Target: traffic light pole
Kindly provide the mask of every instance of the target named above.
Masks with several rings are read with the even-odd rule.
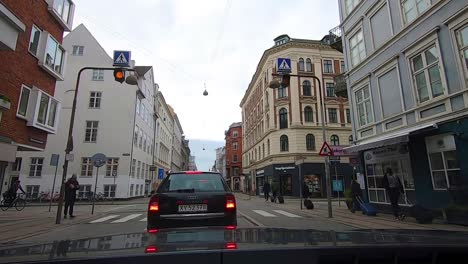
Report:
[[[61,184],[60,193],[56,215],[56,225],[61,223],[63,203],[64,202],[65,186],[65,182],[67,174],[68,169],[68,165],[70,158],[70,154],[73,149],[73,132],[75,116],[76,112],[77,98],[81,75],[83,71],[88,70],[114,70],[118,68],[110,67],[105,68],[101,67],[83,67],[78,72],[76,84],[74,97],[71,112],[70,121],[68,135],[67,145],[65,151],[65,158],[63,166],[63,170]],[[125,67],[124,71],[136,71],[132,69],[126,69]]]
[[[325,98],[324,93],[322,97],[322,95],[321,82],[319,78],[315,76],[304,75],[286,74],[292,77],[300,77],[311,78],[317,81],[318,85],[318,89],[320,94],[321,100],[321,116],[322,120],[321,125],[323,137],[323,142],[327,141],[326,133],[325,118]],[[326,191],[327,195],[328,213],[328,217],[331,218],[333,217],[332,209],[331,190],[331,180],[329,164],[329,156],[326,156],[324,161],[326,178]],[[276,77],[282,76],[279,74],[271,74]]]

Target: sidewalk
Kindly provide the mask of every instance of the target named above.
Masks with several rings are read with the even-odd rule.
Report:
[[[303,210],[300,209],[299,199],[285,199],[285,204],[274,204],[272,205],[278,208],[287,209],[288,211],[312,217],[317,217],[322,218],[327,221],[331,221],[344,224],[361,229],[412,229],[435,230],[462,231],[468,231],[468,227],[445,224],[440,221],[435,219],[432,224],[418,224],[414,218],[407,216],[404,221],[400,221],[394,220],[392,215],[383,213],[378,213],[375,217],[363,215],[359,210],[354,214],[349,211],[344,201],[341,202],[341,207],[337,205],[339,201],[335,200],[332,203],[332,210],[333,218],[328,218],[328,206],[326,199],[322,201],[313,200],[315,207],[313,210],[308,210],[303,207]],[[259,201],[265,203],[264,199],[260,197],[250,196],[243,194],[235,194],[238,199]]]
[[[125,200],[119,200],[111,201],[113,200],[96,201],[95,204],[98,205],[116,205],[137,204],[146,204],[148,203],[150,198],[148,197],[139,197],[141,198],[136,198]],[[50,203],[46,201],[44,202],[28,202],[27,205],[28,207],[45,206],[48,208],[49,204]],[[75,205],[92,205],[92,201],[76,201]],[[57,206],[57,202],[53,202],[51,207]]]

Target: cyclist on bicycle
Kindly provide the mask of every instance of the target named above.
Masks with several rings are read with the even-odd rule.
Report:
[[[22,191],[23,194],[27,194],[26,193],[23,189],[20,183],[20,180],[16,180],[11,186],[8,191],[8,195],[10,199],[10,201],[12,201],[17,198],[17,193],[18,189]]]

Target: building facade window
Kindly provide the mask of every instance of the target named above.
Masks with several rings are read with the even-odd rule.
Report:
[[[329,73],[329,74],[333,73],[333,64],[332,60],[325,59],[324,61],[323,59],[323,72],[325,73]]]
[[[304,63],[304,59],[303,58],[299,58],[299,71],[304,71],[305,70]]]
[[[137,164],[137,174],[136,178],[140,178],[141,163],[141,161],[138,161]]]
[[[351,134],[348,138],[348,142],[351,146],[353,144],[354,140],[353,141],[353,137]]]
[[[104,79],[104,70],[99,69],[95,69],[94,71],[93,69],[93,73],[92,80],[95,81],[103,81]]]
[[[306,80],[304,81],[303,81],[302,85],[303,91],[303,95],[306,96],[311,96],[312,94],[311,89],[311,85],[310,81]]]
[[[328,82],[327,84],[326,82],[326,96],[329,97],[336,97],[336,95],[335,84],[333,83]]]
[[[331,135],[330,139],[331,145],[336,146],[340,145],[339,141],[339,137],[336,135]]]
[[[20,157],[16,157],[15,161],[12,168],[12,171],[17,171],[17,172],[21,171],[22,162],[22,158]]]
[[[55,128],[56,122],[56,117],[59,111],[58,104],[60,103],[53,98],[41,91],[38,93],[39,99],[39,106],[36,118],[36,122],[41,125],[52,129]],[[21,113],[22,115],[24,108],[27,112],[27,106],[25,107],[23,106],[20,100],[20,105]],[[26,92],[28,97],[30,93]],[[25,92],[24,88],[21,92]],[[24,98],[26,98],[26,94],[24,94]],[[23,93],[21,96],[23,97]],[[23,98],[20,99],[23,100]]]
[[[103,92],[90,92],[89,107],[90,108],[100,108],[102,93]]]
[[[286,135],[282,135],[280,138],[280,150],[281,152],[285,152],[289,151],[289,147],[288,138]]]
[[[328,119],[329,123],[338,123],[337,109],[335,108],[329,108],[327,109],[328,111]]]
[[[373,113],[371,103],[369,87],[367,84],[366,86],[362,88],[355,92],[355,97],[358,121],[360,126],[363,126],[373,122]]]
[[[351,118],[350,109],[345,109],[346,115],[346,123],[351,124]]]
[[[111,177],[116,177],[118,174],[118,172],[119,158],[109,158],[107,159],[106,170],[106,176]]]
[[[17,115],[21,116],[22,117],[26,117],[29,102],[29,98],[31,93],[31,89],[23,85],[21,89],[21,93],[20,97],[17,111]]]
[[[267,154],[269,157],[270,153],[270,141],[268,138],[267,143]]]
[[[40,185],[26,185],[26,197],[32,199],[37,199],[39,195],[39,191]]]
[[[37,55],[38,47],[40,39],[41,32],[42,32],[37,26],[33,25],[31,30],[31,34],[29,44],[29,50],[32,54],[36,56]]]
[[[439,63],[439,58],[437,50],[435,44],[417,55],[411,59],[412,71],[413,78],[419,102],[421,103],[427,101],[444,94],[444,88],[442,82]]]
[[[30,177],[38,177],[42,176],[42,170],[43,166],[44,158],[36,157],[32,157],[31,160],[29,174]]]
[[[104,197],[110,198],[114,198],[115,197],[116,189],[116,185],[114,184],[110,184],[108,185],[104,185]]]
[[[263,142],[262,147],[262,155],[264,159],[265,157],[265,145]]]
[[[349,40],[351,60],[352,67],[360,63],[366,56],[365,45],[364,41],[363,32],[361,28],[360,30],[353,35]]]
[[[286,87],[280,86],[282,87],[280,87],[276,90],[278,90],[278,98],[283,98],[287,97],[287,92]]]
[[[91,160],[91,158],[87,157],[82,157],[81,162],[81,177],[92,177],[93,175],[93,164]]]
[[[357,5],[358,4],[360,0],[345,0],[345,11],[347,15],[351,13]]]
[[[233,162],[238,162],[238,158],[237,154],[234,154],[233,157]]]
[[[131,184],[130,187],[130,196],[134,196],[134,184]]]
[[[426,138],[426,146],[429,162],[434,190],[446,190],[453,186],[458,186],[462,185],[462,181],[460,172],[460,165],[457,154],[455,140],[453,135],[439,135]]]
[[[456,36],[457,40],[458,48],[460,54],[463,71],[465,75],[465,82],[468,83],[468,24],[464,24],[460,29],[456,31]]]
[[[238,131],[233,131],[233,137],[236,138],[238,137]]]
[[[345,64],[345,62],[344,61],[340,61],[340,69],[341,71],[339,72],[344,73],[346,71]]]
[[[279,114],[280,125],[280,129],[283,129],[288,128],[288,119],[287,114],[288,116],[287,110],[285,108],[281,108],[283,109],[280,109]]]
[[[309,151],[314,151],[315,149],[315,138],[313,134],[307,134],[306,137],[306,149]]]
[[[65,51],[64,50],[62,46],[53,38],[49,35],[48,37],[46,49],[46,55],[45,64],[51,69],[57,73],[62,74],[63,64],[63,59]]]
[[[67,24],[69,24],[69,19],[71,18],[70,14],[71,10],[71,8],[73,5],[71,1],[69,0],[54,0],[53,3],[53,7],[56,12],[63,20]]]
[[[238,146],[238,144],[239,143],[235,142],[233,144],[233,150],[237,150]]]
[[[84,50],[84,46],[74,45],[72,47],[72,55],[77,56],[83,56]]]
[[[88,143],[96,143],[97,139],[98,127],[99,121],[86,121],[85,138],[85,140],[84,141]]]
[[[78,198],[88,198],[91,192],[92,185],[87,185],[81,184],[79,185]]]
[[[402,0],[401,3],[403,14],[404,22],[407,23],[411,22],[415,19],[426,10],[428,9],[431,4],[430,5],[430,0]]]
[[[312,72],[312,63],[310,58],[307,58],[306,61],[306,71],[308,72]]]
[[[132,160],[131,169],[131,177],[133,177],[134,179],[135,175],[136,163],[136,159],[134,159]]]
[[[304,118],[305,122],[313,122],[313,111],[311,107],[310,106],[306,106],[304,109]]]

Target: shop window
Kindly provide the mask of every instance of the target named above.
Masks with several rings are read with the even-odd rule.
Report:
[[[426,138],[426,144],[433,185],[434,190],[445,190],[461,184],[460,167],[454,139],[453,135],[443,135]]]

